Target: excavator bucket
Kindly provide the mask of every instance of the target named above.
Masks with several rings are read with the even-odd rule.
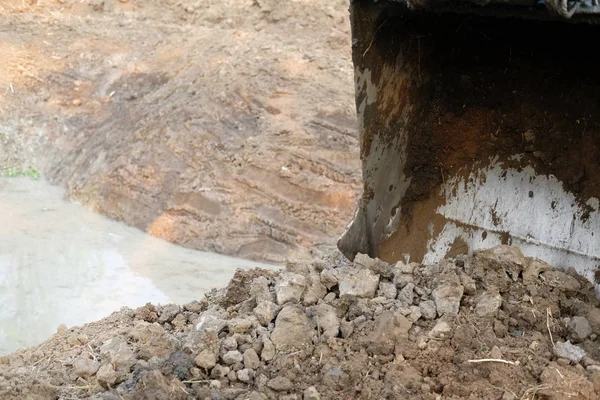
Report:
[[[487,1],[412,0],[351,0],[352,44],[364,190],[355,218],[339,241],[338,247],[350,260],[359,252],[391,262],[402,261],[431,263],[455,255],[502,244],[519,246],[524,254],[564,268],[573,267],[592,282],[600,283],[600,79],[593,45],[600,39],[600,8],[596,1],[521,0]]]

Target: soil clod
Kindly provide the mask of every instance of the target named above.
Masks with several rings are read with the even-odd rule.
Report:
[[[224,300],[233,293],[230,287],[212,291],[201,306],[194,303],[184,307],[147,305],[137,310],[124,309],[101,321],[61,331],[44,344],[2,358],[0,365],[0,398],[78,398],[111,399],[114,392],[124,399],[162,398],[283,399],[437,399],[441,398],[514,399],[597,399],[600,393],[600,356],[598,302],[591,284],[579,276],[545,267],[541,273],[521,274],[538,261],[523,257],[511,248],[498,248],[434,265],[413,265],[405,269],[362,257],[352,263],[335,253],[319,261],[294,266],[292,271],[267,275],[259,270],[247,272],[244,292],[251,297]],[[278,291],[294,290],[281,306],[274,303]],[[411,281],[402,287],[394,283],[398,275],[411,275]],[[151,312],[174,323],[146,322]],[[309,293],[317,298],[305,304],[301,301]],[[382,295],[391,292],[390,284],[398,291],[396,297]],[[327,289],[312,290],[317,284]],[[86,339],[75,343],[72,337]]]

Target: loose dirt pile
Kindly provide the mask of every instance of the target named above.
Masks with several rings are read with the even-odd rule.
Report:
[[[290,263],[282,273],[258,270],[238,272],[227,288],[213,292],[201,301],[185,305],[145,306],[136,310],[124,309],[101,321],[76,328],[62,330],[38,347],[22,350],[0,360],[0,398],[17,399],[77,398],[116,399],[349,399],[596,399],[600,394],[600,307],[590,284],[571,270],[562,273],[535,259],[527,259],[515,248],[503,246],[430,266],[399,263],[391,265],[359,255],[353,264],[336,254],[312,263]]]
[[[27,171],[32,166],[51,182],[66,187],[71,198],[100,213],[185,247],[275,262],[313,258],[314,251],[332,246],[353,215],[361,184],[347,0],[290,1],[264,0],[52,0],[24,1],[0,0],[0,173],[8,168]]]

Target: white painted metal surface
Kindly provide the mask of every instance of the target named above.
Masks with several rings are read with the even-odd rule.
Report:
[[[520,247],[525,255],[541,259],[554,266],[566,268],[573,267],[582,275],[594,283],[594,273],[600,263],[600,249],[598,237],[600,233],[600,222],[599,199],[588,199],[587,204],[591,209],[585,210],[572,193],[565,191],[562,183],[553,176],[538,175],[531,166],[520,169],[506,168],[496,160],[492,160],[489,166],[447,179],[440,192],[447,202],[436,211],[447,220],[440,234],[432,238],[427,245],[428,251],[423,262],[428,263],[436,262],[444,257],[458,237],[468,244],[470,251],[483,248],[488,248],[501,244],[501,238],[508,234],[512,244]]]

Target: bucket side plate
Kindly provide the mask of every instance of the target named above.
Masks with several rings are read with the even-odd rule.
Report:
[[[526,254],[566,268],[573,267],[593,282],[600,276],[600,203],[600,84],[586,40],[600,34],[597,26],[415,12],[405,13],[401,7],[381,7],[369,2],[354,2],[351,7],[357,108],[360,128],[364,191],[355,219],[337,245],[349,259],[360,252],[389,261],[435,262],[445,257],[502,244],[519,245]]]

